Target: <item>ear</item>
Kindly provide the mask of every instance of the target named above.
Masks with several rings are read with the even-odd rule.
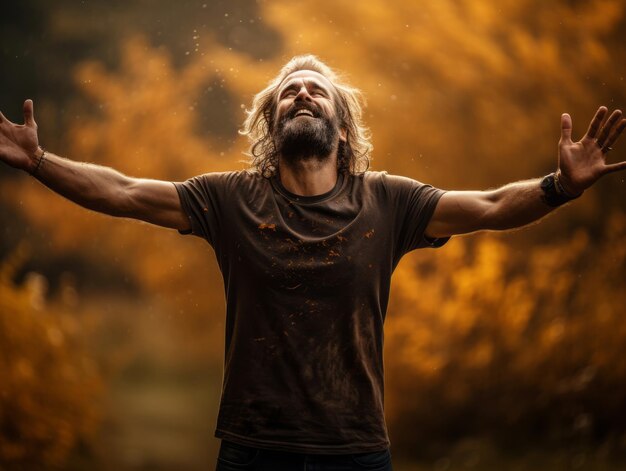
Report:
[[[340,130],[339,139],[344,142],[347,142],[347,131],[345,128],[341,128]]]

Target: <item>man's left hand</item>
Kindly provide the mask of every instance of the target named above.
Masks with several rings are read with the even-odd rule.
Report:
[[[576,142],[571,141],[572,125],[572,120],[569,114],[564,113],[561,118],[561,138],[559,142],[558,166],[560,173],[559,180],[567,193],[573,196],[580,194],[594,183],[603,175],[617,171],[626,170],[626,160],[617,163],[607,164],[606,157],[626,126],[626,119],[622,119],[622,111],[614,110],[605,122],[608,110],[605,106],[601,106],[596,113],[589,126],[587,132],[580,141]]]

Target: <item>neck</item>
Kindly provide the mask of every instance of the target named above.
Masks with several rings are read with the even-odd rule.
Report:
[[[332,190],[336,183],[338,174],[337,169],[336,154],[334,158],[330,158],[321,162],[316,159],[308,159],[304,161],[292,162],[287,163],[284,159],[279,159],[279,175],[282,185],[291,193],[302,196],[317,196],[328,192]]]

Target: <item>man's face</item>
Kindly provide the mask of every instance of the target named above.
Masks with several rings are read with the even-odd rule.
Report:
[[[322,75],[314,71],[302,70],[288,75],[278,88],[274,136],[277,150],[283,159],[290,161],[303,160],[314,157],[321,161],[327,159],[336,148],[339,139],[344,139],[343,133],[340,129],[336,113],[335,102],[335,93],[332,84]]]

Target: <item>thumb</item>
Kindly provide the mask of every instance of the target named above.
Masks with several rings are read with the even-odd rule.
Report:
[[[564,142],[571,143],[572,123],[571,116],[567,113],[563,113],[561,117],[561,140]]]
[[[36,123],[34,119],[34,107],[32,99],[27,99],[24,103],[23,107],[24,121],[27,126],[36,127]]]

